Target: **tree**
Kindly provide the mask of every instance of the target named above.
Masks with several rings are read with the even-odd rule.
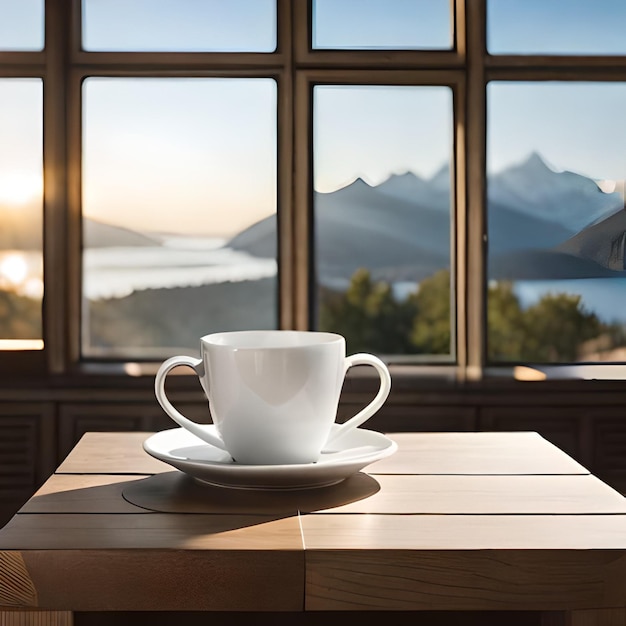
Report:
[[[581,296],[562,293],[545,295],[534,305],[523,311],[510,282],[503,281],[490,286],[488,301],[488,352],[491,360],[496,361],[548,363],[577,361],[579,348],[582,343],[597,336],[610,328],[600,322],[595,314],[587,312],[582,305]]]
[[[604,327],[595,314],[587,312],[581,304],[581,296],[561,293],[544,295],[538,303],[530,307],[525,313],[526,326],[528,330],[524,348],[525,359],[529,361],[544,362],[573,362],[577,360],[579,346],[583,342],[596,337],[602,332]]]
[[[514,293],[512,283],[507,281],[503,281],[490,285],[488,292],[487,308],[488,324],[488,352],[490,360],[499,361],[513,361],[524,360],[524,349],[527,330],[523,314],[518,298]]]
[[[335,332],[345,336],[349,353],[365,351],[381,354],[403,354],[411,351],[409,335],[415,313],[415,305],[408,299],[399,302],[394,298],[391,286],[385,282],[373,282],[369,270],[359,269],[353,275],[349,286],[345,293],[332,292],[327,290],[321,292],[319,325],[320,329]]]
[[[420,283],[418,291],[402,300],[395,299],[389,283],[373,281],[368,270],[360,269],[353,275],[348,289],[344,293],[328,290],[320,291],[320,328],[341,334],[346,338],[349,352],[367,351],[382,354],[410,354],[447,355],[451,350],[451,287],[449,270],[442,270]],[[489,286],[487,299],[488,349],[489,360],[497,362],[576,362],[581,343],[605,333],[617,341],[624,335],[615,328],[601,323],[595,314],[586,311],[582,305],[581,296],[565,294],[548,294],[524,311],[510,281],[500,281]]]
[[[0,338],[5,339],[38,339],[42,337],[41,320],[41,301],[9,291],[0,290]]]
[[[429,278],[422,281],[416,294],[409,297],[414,303],[416,311],[410,335],[410,340],[416,352],[424,354],[451,354],[451,324],[450,303],[451,297],[450,274],[449,270],[441,270]]]

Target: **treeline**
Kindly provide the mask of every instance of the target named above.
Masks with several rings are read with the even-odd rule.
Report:
[[[88,320],[91,346],[107,348],[123,347],[137,349],[170,346],[196,348],[200,336],[209,332],[242,328],[270,328],[276,325],[271,313],[275,296],[274,285],[253,280],[246,290],[232,283],[191,288],[141,291],[122,299],[89,303]],[[318,328],[345,335],[349,353],[365,351],[383,355],[447,355],[451,354],[452,320],[451,311],[452,291],[449,271],[442,271],[421,282],[417,291],[403,298],[396,297],[389,282],[373,281],[368,270],[359,270],[353,276],[347,290],[343,292],[320,288]],[[601,339],[604,349],[626,346],[625,326],[605,324],[583,307],[580,296],[561,293],[545,295],[533,306],[523,309],[511,282],[499,282],[489,287],[487,297],[487,345],[489,360],[494,362],[566,363],[581,360],[581,348],[587,341]],[[41,339],[41,301],[0,290],[0,339]]]
[[[446,355],[451,353],[452,320],[450,306],[452,295],[449,271],[443,270],[421,282],[418,291],[403,299],[396,299],[389,283],[373,281],[368,270],[359,270],[354,274],[347,290],[342,293],[326,289],[320,289],[319,328],[345,335],[349,353],[364,351],[382,354],[405,354]],[[487,341],[489,360],[493,362],[530,362],[539,363],[576,362],[580,357],[579,350],[586,341],[602,336],[609,337],[610,348],[626,345],[626,334],[623,326],[604,324],[581,304],[581,296],[562,293],[544,295],[535,305],[523,309],[511,282],[499,282],[489,287],[487,297]]]
[[[40,339],[42,335],[41,319],[42,309],[41,300],[19,295],[10,291],[0,290],[0,339]]]

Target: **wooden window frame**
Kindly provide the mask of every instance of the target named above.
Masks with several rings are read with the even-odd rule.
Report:
[[[511,377],[512,368],[486,368],[485,327],[486,183],[486,93],[488,82],[500,80],[626,80],[626,56],[595,57],[530,55],[490,55],[486,49],[486,0],[450,0],[454,37],[451,50],[401,51],[312,50],[311,45],[311,0],[277,0],[277,49],[274,53],[86,52],[80,47],[80,0],[46,0],[45,49],[41,52],[0,52],[0,76],[39,77],[44,80],[44,298],[43,313],[45,347],[43,351],[0,353],[0,372],[17,378],[35,375],[81,385],[95,375],[129,381],[128,364],[80,359],[81,218],[81,83],[87,76],[164,76],[269,77],[278,81],[278,106],[279,314],[281,327],[304,329],[309,327],[312,190],[311,162],[312,86],[327,83],[441,85],[454,88],[454,181],[455,228],[453,264],[455,276],[456,364],[452,366],[401,364],[393,366],[393,375],[407,387],[439,381],[477,383],[492,377]],[[137,365],[145,381],[152,376],[159,364],[142,362]]]

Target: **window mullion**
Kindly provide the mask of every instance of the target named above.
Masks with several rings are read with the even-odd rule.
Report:
[[[486,126],[486,87],[485,83],[486,11],[485,0],[465,0],[466,17],[467,69],[467,103],[465,168],[467,179],[467,255],[464,267],[467,303],[466,318],[457,322],[466,326],[467,342],[466,379],[481,379],[485,360],[485,343],[486,323],[485,298],[486,210],[485,206],[486,188],[485,178],[486,146],[485,140]]]
[[[44,80],[44,271],[45,296],[43,317],[45,346],[49,373],[63,373],[67,365],[67,332],[69,328],[67,316],[67,245],[66,232],[67,198],[66,105],[68,20],[69,4],[61,0],[46,0],[46,70]]]

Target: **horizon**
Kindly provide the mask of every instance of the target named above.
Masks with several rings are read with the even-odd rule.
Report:
[[[136,226],[111,220],[107,216],[97,215],[83,215],[84,218],[104,225],[116,227],[147,235],[172,238],[181,237],[188,239],[199,238],[206,238],[228,240],[257,223],[275,214],[274,212],[269,212],[244,225],[241,229],[228,232],[220,232],[214,229],[210,232],[189,232],[159,228],[147,228],[142,225]],[[26,202],[22,201],[29,194],[19,194],[20,189],[10,187],[4,188],[0,183],[0,210],[5,210],[29,213],[40,211],[43,188],[41,178],[37,181],[30,176],[23,178],[33,187],[37,189],[36,195],[27,198]],[[510,170],[522,167],[531,160],[538,157],[546,168],[556,174],[568,172],[582,176],[594,182],[602,193],[609,194],[616,192],[623,188],[625,179],[595,179],[581,172],[574,172],[568,169],[558,169],[546,161],[545,157],[535,149],[520,160],[506,165],[501,169],[487,174],[487,182],[490,176],[497,176]],[[400,178],[409,175],[428,184],[451,168],[449,163],[443,162],[432,174],[426,177],[417,172],[409,170],[389,173],[387,177],[373,184],[359,176],[332,191],[325,191],[313,190],[319,194],[328,195],[347,188],[360,181],[369,187],[374,189],[386,183],[395,178]],[[13,209],[2,192],[7,190],[19,200]]]

